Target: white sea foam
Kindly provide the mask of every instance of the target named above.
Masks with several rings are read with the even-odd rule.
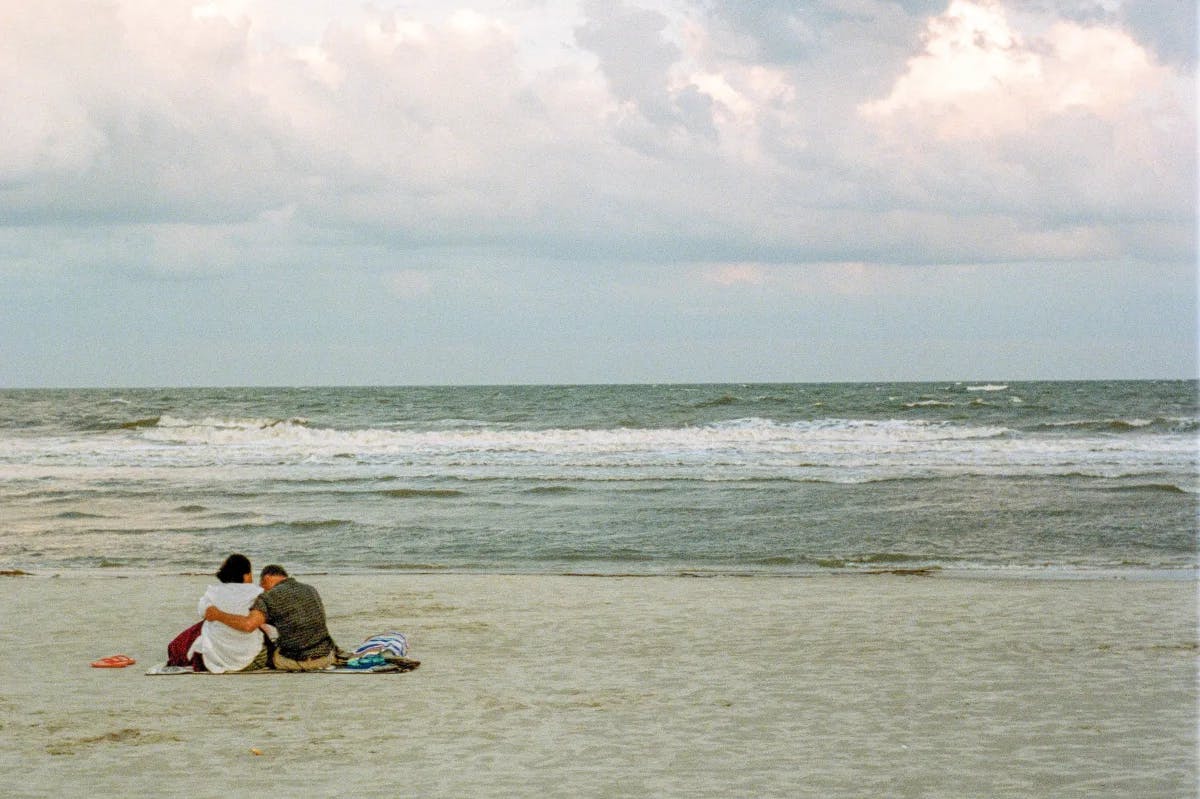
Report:
[[[171,418],[134,433],[140,440],[185,446],[289,448],[310,448],[314,453],[334,449],[357,451],[435,450],[517,452],[726,450],[734,447],[768,451],[850,444],[871,447],[998,438],[1010,434],[1007,428],[992,426],[964,426],[941,422],[830,419],[785,423],[759,418],[745,418],[705,425],[672,428],[630,428],[515,430],[478,427],[424,431],[378,429],[341,430],[310,427],[299,422],[255,419],[204,419],[192,421]]]
[[[0,473],[27,479],[91,469],[93,480],[112,470],[168,480],[192,480],[203,469],[205,479],[242,480],[252,477],[318,477],[442,475],[465,479],[500,476],[588,479],[690,479],[730,481],[777,478],[852,483],[911,477],[966,475],[1040,476],[1077,474],[1107,477],[1185,471],[1195,464],[1194,435],[1166,435],[1136,440],[1100,431],[1073,436],[1024,434],[1005,427],[916,420],[825,419],[788,422],[752,417],[686,427],[516,430],[480,427],[436,430],[338,429],[309,426],[304,420],[164,417],[155,425],[97,435],[12,439],[0,446]]]

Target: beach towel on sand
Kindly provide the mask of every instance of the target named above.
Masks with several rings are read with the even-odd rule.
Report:
[[[293,672],[269,669],[235,672],[227,672],[219,676],[284,674],[288,675],[305,674],[364,674],[397,673],[411,671],[419,665],[419,661],[398,658],[358,668],[340,667],[331,667],[311,671]],[[214,673],[206,671],[197,671],[191,666],[173,666],[163,663],[150,668],[144,674],[148,676],[195,674],[213,675]]]

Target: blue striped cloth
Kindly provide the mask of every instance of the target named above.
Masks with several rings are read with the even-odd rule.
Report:
[[[391,631],[379,634],[369,638],[353,650],[351,661],[373,655],[399,657],[405,657],[408,651],[408,643],[407,638],[403,633]]]

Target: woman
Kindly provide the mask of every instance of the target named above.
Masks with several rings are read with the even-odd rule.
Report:
[[[168,666],[192,666],[195,670],[219,673],[266,668],[267,657],[262,630],[243,632],[218,622],[201,622],[189,627],[168,645]],[[199,602],[198,609],[201,617],[210,605],[228,613],[245,615],[262,590],[253,580],[250,560],[241,554],[232,554],[225,560],[216,575],[220,583],[209,586]]]

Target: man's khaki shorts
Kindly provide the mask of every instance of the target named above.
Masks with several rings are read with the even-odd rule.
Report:
[[[273,664],[275,669],[285,671],[296,672],[322,670],[334,664],[335,660],[335,651],[331,651],[327,655],[307,660],[299,661],[292,660],[282,655],[277,650],[273,657]]]

